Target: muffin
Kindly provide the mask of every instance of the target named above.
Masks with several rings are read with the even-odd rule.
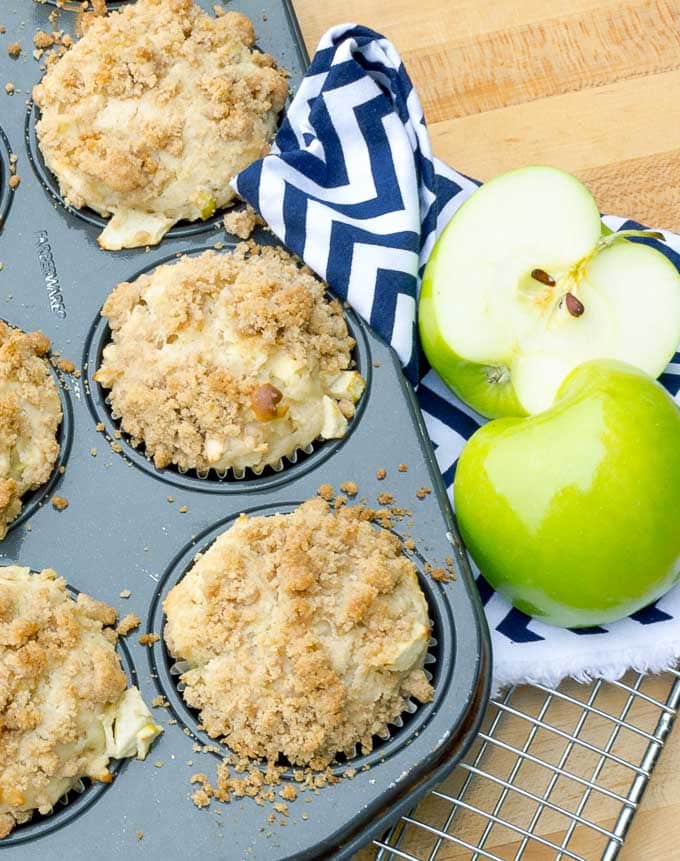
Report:
[[[50,813],[55,803],[84,778],[105,782],[113,780],[107,766],[111,757],[145,756],[152,741],[160,732],[136,688],[128,688],[115,648],[115,610],[81,593],[74,601],[62,580],[50,569],[34,575],[26,568],[12,566],[0,568],[0,837],[6,837],[16,825],[28,821],[36,810],[43,814]]]
[[[282,249],[241,244],[231,253],[208,252],[187,257],[117,286],[102,308],[113,335],[94,378],[109,391],[111,410],[134,445],[142,444],[158,468],[174,464],[182,471],[193,469],[203,476],[211,468],[223,475],[230,468],[239,476],[247,467],[257,472],[317,440],[343,437],[365,384],[358,372],[351,369],[353,344],[339,302],[326,299],[324,285]]]
[[[5,537],[9,525],[21,512],[23,495],[30,490],[35,490],[49,479],[59,453],[59,446],[56,436],[62,417],[61,405],[57,387],[45,357],[50,347],[49,339],[40,332],[27,333],[11,328],[0,320],[0,539]]]
[[[254,49],[255,35],[250,19],[234,11],[212,19],[190,0],[139,0],[103,17],[86,15],[83,36],[63,57],[50,64],[42,81],[33,89],[33,97],[42,114],[35,131],[47,167],[56,175],[65,201],[77,208],[88,206],[104,216],[112,216],[98,240],[101,247],[110,250],[156,244],[176,221],[205,219],[231,202],[235,194],[229,184],[233,176],[267,151],[288,92],[287,77],[270,56]]]
[[[403,712],[412,696],[424,703],[433,697],[433,689],[423,669],[430,633],[428,609],[413,563],[403,555],[401,542],[392,532],[371,525],[372,512],[355,506],[333,510],[319,498],[306,502],[291,513],[251,517],[243,515],[202,554],[166,598],[164,638],[170,653],[181,663],[184,700],[200,712],[200,722],[211,737],[221,738],[238,756],[275,762],[282,754],[294,765],[324,768],[339,752],[351,756],[359,743],[364,752],[371,751],[373,736],[380,733]]]

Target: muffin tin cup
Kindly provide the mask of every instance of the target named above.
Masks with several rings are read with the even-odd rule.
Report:
[[[470,570],[458,538],[449,501],[414,396],[391,349],[350,312],[346,312],[357,344],[357,364],[369,383],[344,439],[314,444],[314,451],[278,472],[221,481],[155,467],[121,438],[119,454],[110,448],[116,427],[105,402],[106,393],[91,382],[107,325],[98,315],[114,285],[201,245],[231,239],[211,226],[212,236],[171,235],[155,248],[105,252],[96,245],[101,224],[66,209],[46,186],[36,156],[32,120],[24,101],[39,78],[39,65],[31,58],[33,32],[52,29],[50,4],[13,3],[2,13],[8,41],[20,40],[24,56],[16,62],[0,51],[0,69],[18,93],[4,99],[0,148],[0,204],[11,207],[0,231],[0,316],[24,330],[43,329],[61,356],[81,364],[82,379],[67,377],[69,392],[63,392],[62,458],[67,458],[38,502],[25,497],[24,512],[0,544],[0,563],[53,568],[88,594],[144,621],[120,646],[126,666],[148,705],[162,692],[170,708],[154,708],[154,718],[164,726],[145,763],[125,760],[112,784],[91,786],[47,817],[35,817],[0,843],[0,860],[31,861],[38,857],[89,861],[94,846],[105,861],[140,851],[152,861],[181,859],[188,850],[207,861],[346,859],[413,805],[454,767],[473,739],[484,710],[490,677],[488,634]],[[379,508],[378,495],[392,492],[395,504],[413,513],[394,523],[394,532],[417,543],[416,561],[438,642],[432,648],[435,701],[405,713],[365,758],[368,768],[291,804],[285,827],[269,821],[271,806],[260,807],[247,798],[199,811],[189,800],[191,775],[201,771],[214,779],[217,755],[195,751],[193,743],[217,744],[199,732],[197,717],[182,701],[161,639],[149,647],[139,643],[139,633],[162,633],[162,596],[187,568],[190,558],[241,512],[283,511],[315,495],[321,483],[339,486],[350,479],[360,487],[356,500]],[[228,7],[248,13],[257,28],[259,45],[290,70],[294,90],[308,62],[290,4],[276,0],[232,0]],[[433,581],[424,565],[441,566],[450,555],[454,561],[458,579],[447,584]],[[21,185],[7,195],[8,151],[17,152]],[[72,30],[77,16],[60,11],[57,27]],[[70,502],[59,512],[45,501],[56,492]],[[272,243],[272,235],[260,230],[255,239]],[[214,0],[200,0],[200,6],[211,12]],[[433,492],[419,499],[416,491],[425,486]],[[388,471],[384,481],[377,478],[379,468]],[[103,420],[106,435],[95,429]]]
[[[103,425],[107,437],[121,445],[125,457],[138,468],[166,483],[210,493],[241,494],[245,491],[274,488],[285,483],[295,476],[318,468],[340,448],[344,445],[359,422],[369,395],[372,375],[371,355],[364,329],[357,315],[347,307],[344,312],[349,332],[355,342],[352,358],[354,367],[366,380],[366,389],[356,405],[356,411],[343,437],[326,440],[317,439],[304,446],[296,449],[273,465],[266,466],[258,471],[250,468],[239,470],[229,469],[222,473],[210,469],[204,475],[193,469],[183,471],[174,465],[163,468],[156,467],[151,457],[146,455],[143,444],[136,447],[131,444],[129,436],[122,431],[121,420],[113,414],[110,403],[110,391],[95,381],[94,376],[101,364],[104,349],[112,337],[108,322],[99,312],[86,339],[82,362],[86,399],[95,423]],[[225,239],[220,249],[215,249],[213,245],[188,249],[185,254],[196,257],[206,251],[229,254],[237,243]],[[125,280],[133,280],[163,265],[172,265],[177,259],[174,253],[130,275]],[[270,235],[260,232],[256,238],[262,244],[275,244]]]
[[[50,371],[59,395],[62,412],[62,419],[57,434],[57,439],[59,443],[59,453],[47,482],[34,490],[26,493],[22,498],[22,509],[16,518],[8,524],[8,533],[27,523],[34,514],[43,506],[48,503],[49,499],[57,488],[66,467],[72,444],[73,430],[73,413],[69,393],[65,386],[69,384],[62,381],[51,366]],[[11,320],[5,319],[5,324],[14,325]]]
[[[0,126],[0,231],[7,219],[13,194],[9,184],[11,173],[9,156],[11,152],[9,142],[5,133]]]
[[[364,753],[358,750],[351,756],[340,756],[340,761],[330,768],[339,778],[349,769],[371,768],[391,757],[424,730],[432,716],[439,707],[444,688],[440,683],[440,668],[445,665],[437,662],[437,654],[452,651],[450,614],[442,593],[433,587],[434,583],[425,573],[425,560],[416,551],[408,556],[416,567],[420,584],[427,601],[433,635],[428,643],[425,670],[434,686],[434,699],[422,705],[410,699],[402,713],[374,738],[372,750]],[[193,565],[197,554],[203,554],[217,538],[231,527],[239,514],[226,518],[196,537],[177,554],[160,580],[150,608],[147,628],[162,635],[149,651],[150,671],[158,686],[159,693],[167,699],[174,716],[197,742],[212,748],[211,752],[219,759],[232,752],[220,740],[212,737],[201,727],[199,712],[187,705],[182,695],[183,686],[180,678],[186,662],[176,660],[169,652],[164,640],[165,617],[162,604],[171,590],[185,575]],[[243,512],[251,516],[264,516],[290,513],[305,500],[298,500],[293,503],[258,506]],[[282,774],[284,780],[293,780],[292,768]],[[375,524],[376,529],[385,528]]]
[[[64,828],[80,817],[100,800],[111,785],[84,778],[55,803],[50,814],[35,813],[23,823],[17,824],[9,836],[0,841],[0,847],[32,846],[37,838],[45,837],[58,829]],[[126,676],[128,686],[136,686],[138,682],[137,672],[125,642],[119,638],[116,647],[122,669]],[[119,780],[129,760],[110,759],[108,767],[114,781]],[[80,591],[67,583],[67,589],[75,601]]]

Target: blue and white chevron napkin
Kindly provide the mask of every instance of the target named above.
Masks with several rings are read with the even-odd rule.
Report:
[[[416,305],[420,274],[439,232],[478,184],[434,159],[420,101],[394,46],[382,36],[362,26],[347,24],[332,28],[322,38],[315,57],[289,109],[270,154],[238,175],[233,184],[240,196],[258,210],[274,233],[313,269],[396,349],[408,377],[414,384],[446,486],[451,490],[457,459],[467,439],[483,421],[448,390],[436,373],[425,366],[417,342]],[[583,681],[594,677],[617,678],[630,668],[653,672],[673,665],[680,656],[680,586],[651,606],[615,624],[575,631],[552,628],[514,609],[479,576],[477,582],[492,633],[495,690],[512,683],[539,682],[553,685],[567,675]],[[661,380],[680,404],[680,357],[677,353]],[[652,242],[680,267],[680,237],[666,233],[667,243]],[[623,218],[608,217],[604,220],[613,230],[640,226]]]

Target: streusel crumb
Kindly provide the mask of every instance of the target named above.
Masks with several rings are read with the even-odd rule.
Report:
[[[120,621],[116,629],[117,634],[122,637],[124,637],[132,631],[139,627],[141,620],[137,614],[129,613]]]
[[[244,209],[234,210],[225,214],[223,221],[224,227],[227,232],[243,240],[249,239],[255,228],[264,224],[264,220],[259,215],[249,204]]]
[[[110,391],[112,409],[134,445],[142,444],[158,468],[174,464],[184,470],[260,470],[311,444],[314,440],[343,437],[348,425],[347,413],[363,392],[364,380],[351,366],[352,341],[339,302],[326,299],[324,285],[284,250],[243,244],[229,253],[206,252],[197,257],[183,257],[131,282],[119,284],[103,306],[114,338],[104,351],[102,364],[94,378]]]
[[[351,755],[359,742],[365,752],[372,749],[372,739],[400,715],[411,695],[427,702],[434,692],[423,670],[429,635],[428,608],[413,565],[404,555],[398,537],[371,524],[375,514],[359,506],[334,509],[317,497],[288,514],[250,517],[242,515],[198,560],[165,600],[165,640],[173,656],[192,665],[181,677],[186,703],[200,711],[200,721],[211,737],[222,738],[239,757],[264,758],[273,764],[282,753],[292,764],[323,768],[340,752]]]
[[[317,493],[320,497],[328,502],[332,501],[334,495],[334,491],[333,486],[327,483],[323,483],[317,488]]]

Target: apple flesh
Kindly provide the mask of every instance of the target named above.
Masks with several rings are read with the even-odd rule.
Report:
[[[455,393],[486,417],[533,414],[549,408],[562,381],[577,366],[590,359],[609,358],[627,362],[657,378],[680,343],[680,275],[666,256],[644,244],[629,242],[625,235],[650,235],[643,231],[605,232],[596,203],[586,187],[569,174],[551,167],[533,166],[508,172],[481,186],[456,213],[437,242],[425,270],[419,308],[421,342],[429,361]]]
[[[575,369],[562,384],[552,409],[528,418],[505,418],[490,422],[474,434],[463,451],[457,469],[454,488],[456,514],[463,539],[485,578],[520,610],[555,626],[576,627],[603,624],[624,617],[657,599],[680,578],[680,410],[662,386],[634,367],[616,361],[594,360]]]

